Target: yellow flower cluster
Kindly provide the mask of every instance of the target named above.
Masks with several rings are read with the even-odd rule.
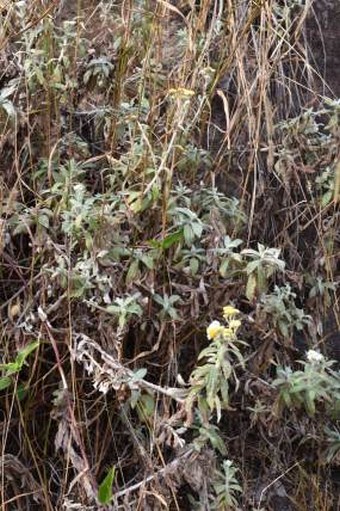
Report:
[[[226,321],[228,321],[235,316],[240,313],[240,311],[232,306],[230,305],[226,305],[228,306],[223,307],[223,316]]]
[[[219,321],[215,320],[211,322],[207,329],[207,336],[208,340],[213,340],[219,336],[225,339],[229,339],[235,336],[237,330],[241,325],[241,321],[235,318],[236,315],[240,313],[240,311],[232,306],[228,305],[223,308],[223,318],[227,323],[227,327],[223,326]]]
[[[195,92],[192,90],[180,87],[176,89],[169,89],[168,94],[178,99],[188,99],[195,95]]]

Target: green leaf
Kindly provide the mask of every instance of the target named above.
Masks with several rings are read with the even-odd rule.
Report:
[[[134,281],[135,281],[139,272],[139,262],[136,258],[136,260],[133,260],[130,266],[126,276],[126,284],[130,284]]]
[[[87,250],[91,251],[93,247],[93,239],[90,233],[88,232],[86,232],[85,235],[85,242]]]
[[[288,338],[289,336],[289,330],[288,325],[285,321],[281,320],[278,321],[278,326],[281,333],[285,338]]]
[[[13,236],[24,233],[27,233],[27,226],[28,228],[31,224],[30,220],[26,223],[19,220],[18,223],[13,230]]]
[[[142,255],[140,259],[143,263],[149,270],[153,270],[155,266],[154,265],[154,260],[150,255],[144,254],[146,255]]]
[[[145,368],[141,368],[135,371],[134,372],[132,378],[134,382],[142,380],[146,375],[147,373],[147,369]]]
[[[88,70],[84,73],[83,80],[84,85],[87,85],[92,75],[92,70]]]
[[[12,379],[10,377],[6,376],[0,378],[0,391],[5,389],[9,387],[11,385],[12,381]]]
[[[49,217],[47,215],[43,214],[38,217],[38,221],[39,225],[44,226],[42,227],[48,228],[49,226]]]
[[[44,85],[45,81],[45,79],[42,70],[38,67],[36,67],[35,71],[36,73],[36,77],[40,85]]]
[[[246,296],[249,301],[252,301],[255,295],[255,294],[257,283],[256,275],[252,273],[251,273],[248,278],[246,289]]]
[[[0,364],[0,369],[4,370],[7,374],[8,375],[14,374],[20,371],[20,365],[16,362],[9,362],[11,363],[4,364]]]
[[[19,401],[22,401],[24,399],[28,392],[28,388],[26,388],[24,384],[19,384],[17,388],[17,397]]]
[[[19,371],[22,367],[26,359],[31,353],[37,349],[40,344],[39,340],[35,340],[26,345],[23,349],[20,350],[15,360],[16,365],[17,364],[19,368]]]
[[[121,309],[120,308],[118,305],[114,305],[114,304],[106,307],[106,311],[110,314],[117,315],[119,314]]]
[[[257,268],[261,266],[261,264],[259,260],[255,260],[247,264],[246,269],[246,271],[248,275],[255,271],[256,271]]]
[[[224,259],[221,264],[219,270],[220,275],[224,278],[226,276],[230,261],[229,259]]]
[[[2,103],[4,99],[8,98],[16,91],[16,87],[15,85],[11,85],[2,88],[0,94],[0,103]]]
[[[118,324],[120,329],[123,330],[127,322],[127,318],[126,313],[122,313],[121,315],[120,313],[118,320]]]
[[[257,273],[257,286],[259,294],[263,293],[267,291],[267,281],[266,276],[262,268],[259,267]]]
[[[14,119],[16,115],[16,110],[12,102],[10,101],[6,101],[1,104],[2,109],[3,109],[7,114],[10,119]]]
[[[104,479],[99,486],[98,491],[98,499],[101,504],[105,505],[109,503],[112,498],[112,487],[115,477],[115,471],[116,471],[115,467],[112,467],[109,471]]]
[[[16,357],[15,361],[5,364],[0,364],[0,369],[4,369],[7,373],[7,376],[11,374],[19,372],[23,366],[26,359],[30,354],[32,352],[39,346],[40,342],[37,340],[32,342],[27,345],[21,350],[19,352]]]
[[[145,419],[149,419],[153,417],[155,410],[155,398],[151,395],[147,393],[143,393],[138,401],[137,408],[137,412],[141,421],[145,423]]]
[[[175,232],[167,236],[161,241],[160,245],[163,250],[165,250],[169,248],[174,244],[181,241],[183,238],[183,231],[182,229],[180,230]]]
[[[197,274],[199,267],[199,261],[195,258],[191,258],[189,263],[190,265],[190,269],[191,273],[193,276]]]
[[[202,236],[203,229],[203,225],[199,223],[195,222],[194,221],[191,225],[193,231],[196,237],[199,238]]]
[[[158,199],[160,195],[160,189],[158,185],[156,183],[152,188],[151,190],[152,200],[155,203]]]
[[[175,308],[171,307],[173,308],[169,308],[168,312],[168,316],[169,315],[171,319],[175,320],[179,320],[180,318]]]
[[[328,205],[332,199],[333,197],[333,190],[329,190],[322,196],[321,203],[322,207],[324,207]]]
[[[187,224],[185,224],[183,232],[185,241],[187,245],[188,246],[190,247],[193,243],[195,236],[192,228],[191,225]]]
[[[129,401],[130,407],[134,410],[140,398],[141,393],[140,389],[132,389]]]
[[[307,391],[306,395],[305,404],[307,412],[309,415],[309,416],[313,417],[315,414],[315,406],[314,395],[313,391]]]

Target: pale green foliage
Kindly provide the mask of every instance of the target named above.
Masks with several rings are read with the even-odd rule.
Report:
[[[329,205],[334,192],[334,186],[336,159],[332,158],[330,165],[329,154],[337,154],[338,145],[337,138],[340,108],[339,101],[326,98],[322,107],[318,110],[308,109],[302,112],[299,116],[281,122],[276,126],[282,137],[282,144],[278,151],[278,158],[275,164],[276,171],[284,183],[288,183],[290,173],[296,161],[300,161],[307,169],[314,166],[318,160],[317,169],[318,173],[314,183],[309,182],[309,193],[323,206]]]
[[[193,423],[192,428],[195,432],[197,429],[198,435],[193,439],[193,444],[196,450],[200,451],[204,448],[209,444],[217,451],[223,456],[225,456],[227,451],[225,442],[221,436],[220,431],[218,427],[210,423],[204,423],[201,417],[198,412],[199,422],[199,426],[194,425]]]
[[[139,249],[133,250],[128,250],[124,253],[131,257],[131,263],[129,267],[128,271],[126,275],[126,283],[130,284],[140,278],[143,270],[143,266],[149,270],[153,270],[155,266],[155,262],[157,261],[159,255],[157,250],[151,250],[147,251]]]
[[[174,218],[175,225],[183,231],[183,235],[185,243],[188,247],[191,247],[195,240],[201,238],[203,231],[204,225],[198,217],[196,213],[187,208],[179,207],[175,207],[171,213]]]
[[[209,188],[203,187],[194,199],[194,203],[195,203],[202,208],[203,216],[204,219],[210,220],[212,216],[216,216],[228,223],[233,225],[237,224],[241,225],[246,222],[246,217],[240,207],[239,200],[235,197],[228,197],[216,188],[215,187]]]
[[[160,319],[167,319],[178,320],[179,318],[178,312],[175,306],[176,303],[180,304],[181,300],[180,296],[176,295],[167,296],[169,295],[165,294],[162,296],[158,294],[153,294],[153,300],[161,306],[161,310],[159,314]]]
[[[280,257],[280,249],[274,248],[267,248],[258,242],[258,250],[248,249],[243,249],[240,254],[252,260],[246,265],[245,269],[247,276],[247,280],[246,295],[249,300],[253,300],[256,294],[261,294],[267,291],[268,283],[268,279],[278,271],[283,272],[285,268],[285,262]]]
[[[326,309],[331,306],[333,293],[336,289],[335,283],[325,280],[322,276],[318,276],[314,278],[310,276],[306,278],[308,283],[311,287],[309,293],[309,299],[321,298],[324,305]]]
[[[153,420],[156,407],[156,397],[154,393],[148,392],[141,393],[133,389],[131,395],[130,404],[132,408],[136,408],[139,418],[142,423],[149,423]]]
[[[327,167],[322,173],[321,175],[317,176],[315,180],[316,185],[316,189],[320,194],[321,198],[320,200],[322,208],[326,206],[332,201],[334,195],[335,183],[335,175],[334,168]]]
[[[225,236],[222,243],[222,247],[216,249],[216,253],[220,256],[221,260],[219,271],[222,277],[231,276],[234,271],[241,267],[243,261],[240,253],[236,252],[236,250],[244,241],[237,239],[232,240],[229,236]]]
[[[122,329],[125,327],[128,321],[131,317],[136,316],[141,317],[143,310],[140,304],[140,295],[135,294],[122,298],[116,298],[114,302],[106,307],[106,311],[111,314],[117,316],[119,328]]]
[[[101,257],[93,258],[85,251],[82,257],[76,262],[73,267],[69,267],[69,264],[66,258],[60,255],[55,257],[56,264],[54,268],[44,268],[46,273],[50,274],[52,279],[59,283],[64,290],[68,289],[72,298],[88,298],[94,303],[110,303],[111,301],[109,294],[112,289],[112,277],[100,267]]]
[[[215,478],[213,485],[215,495],[211,503],[211,509],[219,511],[226,511],[238,508],[237,494],[242,494],[243,490],[236,476],[238,469],[236,468],[231,460],[223,460],[222,471],[216,471]]]
[[[231,277],[234,271],[237,271],[241,266],[243,262],[241,254],[235,250],[241,245],[242,245],[243,241],[238,239],[231,239],[230,236],[225,236],[222,241],[222,247],[218,247],[216,250],[216,254],[220,257],[221,261],[219,271],[222,277]]]
[[[291,289],[290,285],[288,284],[281,287],[275,286],[274,291],[270,294],[263,295],[261,298],[261,310],[266,316],[280,332],[285,337],[289,339],[292,335],[294,328],[300,331],[307,325],[311,324],[311,316],[304,313],[303,309],[298,308],[295,303],[296,295]]]
[[[331,429],[330,427],[325,427],[324,431],[326,435],[327,446],[326,455],[326,459],[327,463],[330,463],[339,457],[340,451],[340,432],[338,428]]]
[[[9,120],[11,124],[15,122],[17,114],[17,110],[14,104],[10,98],[15,92],[17,85],[15,82],[10,85],[1,89],[0,92],[0,127],[2,127],[3,121],[3,117]]]
[[[216,469],[213,474],[211,480],[211,488],[209,494],[209,509],[217,511],[230,511],[236,509],[240,509],[239,505],[238,498],[243,493],[243,489],[236,475],[239,470],[234,464],[232,460],[224,459],[221,465],[221,470]],[[206,509],[206,505],[200,502],[196,502],[191,499],[192,503],[192,509],[198,509],[196,510]]]
[[[196,173],[199,167],[203,165],[205,169],[209,169],[212,163],[211,158],[209,152],[195,146],[188,141],[187,146],[181,147],[182,152],[181,157],[178,163],[178,168],[181,172],[185,172]]]
[[[304,407],[309,416],[315,415],[318,406],[324,405],[330,414],[335,409],[340,401],[340,373],[332,370],[334,362],[326,359],[320,354],[311,350],[307,354],[309,360],[300,362],[303,366],[303,370],[294,371],[289,367],[277,369],[277,378],[273,381],[273,385],[278,388],[279,394],[279,402],[291,409]]]
[[[194,276],[198,273],[201,265],[205,263],[207,259],[206,255],[206,251],[202,248],[198,248],[197,249],[195,245],[191,245],[190,249],[182,249],[180,254],[182,259],[176,264],[176,268],[181,269],[187,274]]]
[[[219,326],[219,322],[213,322],[208,329],[208,334],[211,327],[211,341],[209,345],[199,353],[198,360],[203,363],[197,366],[192,373],[190,379],[191,388],[187,400],[187,406],[190,408],[197,399],[199,409],[204,420],[207,421],[211,412],[216,412],[218,422],[221,418],[222,409],[228,409],[230,400],[229,391],[229,383],[232,377],[237,389],[238,383],[236,372],[236,366],[244,367],[245,363],[244,358],[240,350],[240,346],[246,344],[237,337],[237,332],[238,326],[235,328],[229,328],[232,324],[232,320],[226,320],[226,327]]]
[[[107,87],[111,76],[112,79],[112,75],[114,70],[114,65],[105,57],[93,58],[87,65],[87,68],[84,74],[83,79],[84,84],[88,85],[92,82],[92,86],[96,85],[100,88]]]
[[[62,228],[66,234],[77,237],[81,234],[85,236],[88,229],[93,231],[93,215],[94,211],[95,197],[91,196],[87,196],[85,186],[80,183],[73,186],[68,198],[68,207],[64,212],[62,216],[63,217]]]
[[[39,480],[48,501],[50,469],[61,453],[40,459],[47,446],[55,444],[75,473],[69,488],[67,475],[59,470],[61,492],[55,492],[45,507],[51,509],[66,496],[83,500],[72,507],[83,507],[94,495],[104,504],[111,501],[114,467],[95,491],[83,483],[94,481],[99,467],[119,466],[118,491],[128,507],[152,498],[148,482],[162,474],[158,505],[162,499],[162,485],[171,487],[173,500],[182,486],[184,469],[177,448],[217,462],[240,444],[233,430],[241,415],[245,446],[250,438],[259,442],[257,451],[242,449],[237,460],[245,469],[241,476],[253,478],[253,461],[269,455],[273,445],[262,427],[269,416],[272,437],[284,439],[273,460],[281,474],[293,460],[284,452],[290,441],[282,422],[274,420],[273,403],[276,388],[282,405],[311,414],[327,410],[327,421],[339,411],[339,378],[331,363],[317,357],[304,363],[303,370],[279,369],[274,384],[268,379],[273,361],[291,356],[287,344],[273,343],[272,329],[287,339],[311,322],[289,284],[273,288],[273,284],[298,277],[294,257],[289,257],[292,231],[304,238],[305,226],[321,225],[314,268],[322,267],[330,280],[334,253],[324,241],[337,231],[330,225],[338,140],[340,101],[326,100],[322,110],[309,110],[278,125],[282,112],[296,101],[289,85],[298,85],[288,69],[290,60],[298,69],[299,57],[289,58],[304,21],[297,16],[302,0],[273,1],[270,7],[256,2],[148,2],[141,0],[122,7],[115,2],[85,2],[81,7],[63,2],[31,2],[23,0],[0,9],[3,73],[0,94],[0,125],[4,150],[1,230],[3,321],[6,354],[23,339],[39,337],[44,327],[56,341],[56,348],[44,342],[44,352],[29,379],[39,400],[22,407],[10,404],[5,391],[3,402],[9,434],[12,421],[23,441],[21,461],[42,468]],[[197,476],[195,491],[204,508],[222,510],[235,508],[242,491],[233,462],[225,460],[222,470]],[[224,298],[240,302],[247,313],[242,334],[249,338],[249,346],[240,340],[237,312],[225,317],[225,326],[213,321],[207,329],[209,344],[201,351],[188,383],[182,381],[176,369],[190,363],[198,334]],[[36,347],[35,340],[1,367],[0,390],[14,383],[28,356]],[[309,299],[330,307],[335,286],[311,274]],[[37,422],[30,411],[54,394],[63,374],[73,396],[64,390]],[[326,459],[333,462],[339,453],[339,431],[328,429]],[[272,219],[262,225],[261,201],[268,191],[268,202],[281,194]],[[5,318],[13,295],[21,302],[20,316]],[[287,255],[287,274],[279,249],[264,246],[275,238]],[[82,364],[100,396],[94,396],[77,363]],[[5,435],[3,452],[12,452],[12,434]],[[129,417],[129,431],[120,431],[123,412]],[[74,341],[79,349],[76,363],[69,357]],[[176,481],[171,481],[171,458],[176,464]],[[76,6],[77,18],[62,22]],[[58,420],[58,433],[50,424],[50,414]],[[270,71],[264,56],[273,48]],[[277,89],[283,104],[276,104],[273,89]],[[223,108],[216,110],[214,99],[223,100]],[[39,302],[47,310],[34,315]],[[137,452],[135,467],[130,464],[132,452]],[[240,200],[231,195],[236,183]],[[248,481],[245,505],[252,489]],[[73,416],[73,401],[80,404]],[[261,467],[255,479],[262,482]],[[282,76],[282,56],[287,64]],[[171,500],[169,507],[182,505]]]
[[[76,23],[73,19],[63,22],[61,31],[56,31],[51,17],[45,17],[42,22],[29,31],[25,30],[26,47],[22,57],[24,74],[26,83],[32,95],[39,92],[41,88],[52,91],[56,98],[65,104],[68,100],[70,94],[76,89],[79,84],[72,71],[73,60],[69,49],[74,43],[74,33],[76,29]],[[87,40],[83,38],[77,41],[78,53],[80,56],[84,56],[89,45]]]

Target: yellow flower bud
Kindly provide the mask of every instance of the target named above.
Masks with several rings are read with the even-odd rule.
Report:
[[[240,311],[232,306],[230,305],[226,305],[228,306],[223,307],[223,316],[225,320],[228,320],[234,316],[240,313]]]
[[[223,328],[223,333],[222,331],[223,336],[225,339],[229,339],[233,337],[234,333],[232,329],[228,327],[227,328]]]
[[[235,331],[236,330],[241,326],[241,322],[240,320],[232,319],[229,322],[229,328]]]

